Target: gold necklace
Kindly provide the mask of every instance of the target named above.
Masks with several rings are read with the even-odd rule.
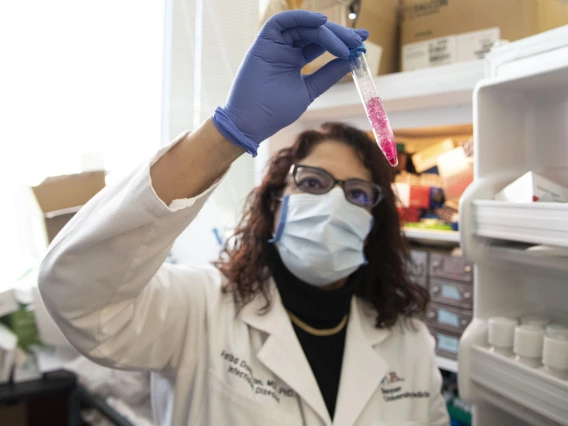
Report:
[[[348,315],[345,315],[341,321],[338,325],[330,329],[317,329],[312,327],[304,322],[292,313],[287,310],[287,312],[292,322],[301,329],[306,332],[313,335],[320,337],[324,337],[331,336],[338,333],[344,329],[347,323],[348,319]]]

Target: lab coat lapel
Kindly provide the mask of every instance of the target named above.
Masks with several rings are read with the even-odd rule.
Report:
[[[351,307],[351,313],[347,331],[336,411],[334,417],[334,424],[344,426],[353,426],[371,397],[377,390],[383,378],[387,374],[388,366],[381,356],[376,352],[373,346],[385,339],[389,334],[388,329],[378,329],[373,326],[373,318],[367,318],[364,310],[363,303],[353,296]]]
[[[269,336],[257,353],[257,358],[270,370],[288,385],[322,418],[326,425],[332,425],[331,419],[313,373],[294,331],[290,320],[283,306],[275,285],[271,282],[273,301],[271,309],[265,315],[259,315],[259,309],[263,306],[264,302],[262,298],[258,296],[250,303],[244,307],[241,314],[243,321],[253,327],[269,334]]]

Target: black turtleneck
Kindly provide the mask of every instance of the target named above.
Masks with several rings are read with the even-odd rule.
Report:
[[[325,290],[315,287],[304,282],[292,274],[283,264],[275,247],[271,246],[270,251],[270,269],[275,282],[278,288],[284,307],[310,326],[317,329],[329,329],[338,325],[349,312],[351,300],[355,289],[354,273],[344,287],[332,290]],[[333,420],[340,379],[346,332],[346,327],[336,334],[329,336],[315,336],[305,331],[293,324],[295,332],[315,377],[330,415]]]

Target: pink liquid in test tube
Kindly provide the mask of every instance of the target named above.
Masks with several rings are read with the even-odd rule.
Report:
[[[364,52],[360,50],[353,53],[349,59],[354,80],[363,104],[365,108],[366,114],[370,122],[372,130],[379,147],[388,161],[390,165],[394,167],[398,165],[398,158],[395,139],[387,117],[375,86],[373,77],[369,69]]]

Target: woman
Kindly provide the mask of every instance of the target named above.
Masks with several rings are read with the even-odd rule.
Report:
[[[448,425],[431,339],[424,325],[411,317],[423,312],[428,299],[426,291],[408,281],[404,271],[406,256],[389,181],[389,167],[375,144],[357,129],[331,124],[321,130],[302,133],[292,148],[281,151],[272,161],[262,185],[251,194],[248,209],[223,259],[214,266],[175,266],[162,264],[176,237],[188,226],[233,160],[246,151],[254,155],[260,142],[300,117],[312,100],[340,79],[349,69],[346,59],[350,49],[358,46],[369,34],[363,30],[351,30],[326,22],[324,15],[303,11],[281,13],[268,21],[244,59],[226,104],[193,133],[186,133],[123,181],[105,189],[83,208],[55,240],[42,266],[40,287],[46,306],[70,342],[85,356],[113,368],[144,369],[153,371],[153,408],[159,425]],[[299,69],[326,50],[339,57],[311,76],[302,76]]]

